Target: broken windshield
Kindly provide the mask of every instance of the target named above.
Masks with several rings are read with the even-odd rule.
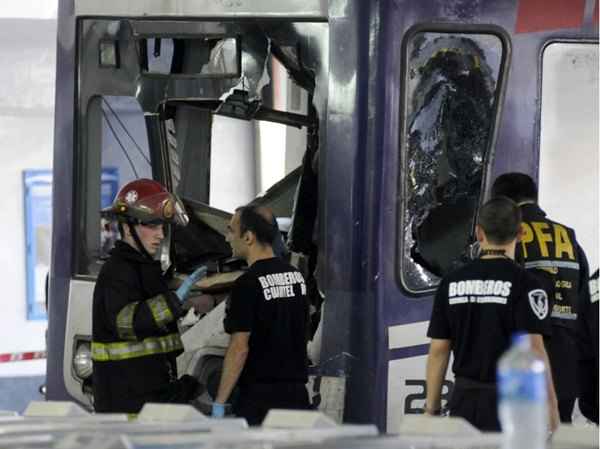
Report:
[[[461,257],[470,242],[492,139],[497,108],[496,101],[503,51],[502,42],[498,36],[489,34],[458,34],[421,32],[412,36],[407,48],[406,98],[407,118],[406,129],[402,148],[403,198],[402,220],[404,241],[401,246],[401,278],[408,291],[421,291],[434,287],[440,277],[461,264]]]

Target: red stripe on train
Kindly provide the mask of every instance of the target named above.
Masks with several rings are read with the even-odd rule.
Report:
[[[518,8],[515,29],[515,33],[525,33],[557,29],[574,28],[579,28],[583,25],[585,5],[585,0],[520,0]]]

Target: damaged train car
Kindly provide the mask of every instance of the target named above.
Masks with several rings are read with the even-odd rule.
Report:
[[[50,279],[47,385],[48,399],[74,399],[92,408],[90,347],[92,294],[97,273],[118,234],[98,213],[125,183],[139,177],[155,178],[180,196],[191,219],[187,228],[172,228],[159,255],[162,263],[180,278],[202,263],[210,268],[203,289],[225,299],[230,282],[245,267],[232,257],[224,236],[228,220],[236,206],[252,201],[271,206],[279,220],[292,260],[300,266],[309,282],[312,333],[310,390],[314,405],[345,421],[374,423],[390,432],[397,428],[401,414],[421,412],[425,398],[424,361],[428,346],[426,331],[434,290],[441,276],[470,259],[476,213],[494,176],[511,169],[531,173],[544,187],[544,174],[565,163],[566,155],[542,149],[542,145],[561,145],[543,134],[543,70],[561,71],[561,61],[548,70],[545,65],[550,49],[570,64],[571,76],[582,76],[583,99],[597,93],[597,12],[585,1],[547,7],[541,20],[534,1],[524,0],[345,0],[125,1],[61,0],[59,9],[54,176],[53,248]],[[209,386],[205,399],[208,405],[215,388],[227,339],[221,325],[223,303],[200,319],[189,316],[182,337],[187,351],[178,360],[180,371],[196,376]],[[568,187],[597,193],[597,173]],[[594,152],[588,136],[574,141],[584,158]],[[597,94],[594,123],[585,118],[597,138]],[[584,218],[580,227],[597,229],[598,223]],[[444,398],[450,394],[452,381],[444,383]],[[591,254],[592,269],[597,267],[597,254]]]

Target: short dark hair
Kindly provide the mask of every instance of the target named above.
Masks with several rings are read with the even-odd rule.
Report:
[[[236,209],[240,219],[240,235],[242,235],[246,232],[249,231],[255,234],[257,241],[262,244],[271,246],[276,236],[277,227],[273,225],[273,215],[271,211],[265,207],[252,205],[246,205]]]
[[[528,175],[523,173],[513,172],[501,175],[494,181],[491,193],[492,197],[501,196],[507,197],[518,203],[525,201],[533,201],[537,202],[538,198],[538,191],[535,181]]]
[[[518,236],[522,218],[520,209],[517,204],[508,197],[499,196],[491,199],[482,206],[478,215],[478,223],[484,231],[489,243],[502,245],[510,242]]]

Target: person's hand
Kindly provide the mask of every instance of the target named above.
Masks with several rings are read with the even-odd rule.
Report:
[[[212,295],[204,294],[199,295],[191,296],[184,302],[182,306],[184,310],[188,310],[193,308],[196,314],[203,314],[207,313],[213,309],[216,303],[215,299]]]
[[[439,408],[435,409],[431,409],[427,407],[425,407],[425,408],[423,411],[425,415],[432,416],[440,416],[441,414],[441,409]]]
[[[202,266],[198,268],[192,273],[188,276],[175,292],[181,302],[185,300],[194,284],[199,280],[204,277],[207,273],[207,266]]]
[[[225,415],[226,409],[226,405],[228,404],[223,404],[215,402],[213,402],[211,416],[214,418],[223,418]]]

